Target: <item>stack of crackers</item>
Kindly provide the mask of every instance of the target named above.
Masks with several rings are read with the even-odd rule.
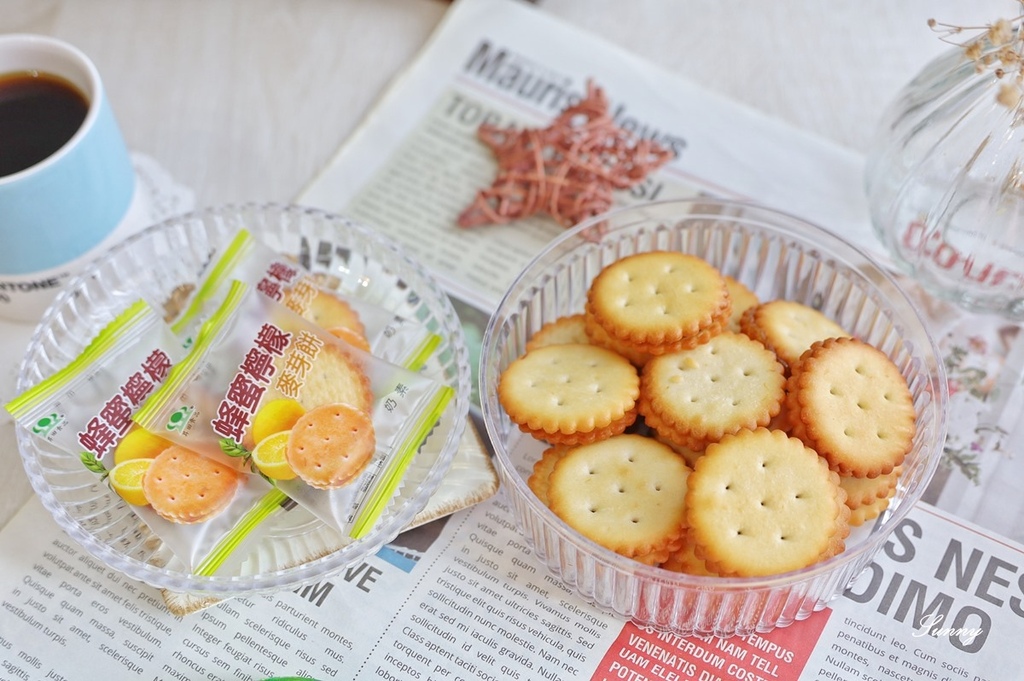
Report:
[[[850,528],[875,518],[887,508],[916,431],[914,404],[906,379],[885,353],[852,336],[836,322],[810,306],[787,300],[760,301],[753,291],[699,257],[669,250],[631,255],[606,266],[590,284],[583,311],[546,324],[527,342],[525,354],[511,362],[499,379],[498,398],[511,420],[533,437],[548,444],[527,482],[532,490],[560,518],[593,542],[643,563],[694,575],[765,576],[800,569],[843,552]]]

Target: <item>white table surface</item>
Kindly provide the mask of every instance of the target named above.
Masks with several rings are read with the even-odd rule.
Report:
[[[450,6],[439,0],[0,0],[0,33],[27,32],[51,35],[74,43],[96,61],[130,149],[154,158],[176,181],[194,190],[197,207],[242,201],[290,201],[329,160],[390,82],[413,58]],[[962,25],[979,25],[1020,11],[1014,0],[837,0],[777,0],[771,3],[738,0],[539,0],[538,8],[599,35],[690,80],[800,128],[861,152],[866,148],[883,107],[920,67],[947,47],[926,25],[929,17]],[[0,416],[0,463],[8,486],[0,497],[1,527],[32,493],[20,463],[10,419]],[[13,397],[13,369],[27,344],[33,326],[0,322],[0,400]]]

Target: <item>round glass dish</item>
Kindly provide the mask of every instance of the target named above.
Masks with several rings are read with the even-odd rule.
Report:
[[[141,296],[159,309],[196,283],[207,265],[243,226],[274,250],[297,258],[332,288],[382,306],[403,317],[418,320],[443,339],[421,372],[454,388],[455,396],[407,469],[402,486],[371,531],[359,540],[348,539],[293,503],[283,507],[264,522],[265,531],[244,546],[214,577],[192,575],[140,522],[129,506],[74,458],[52,448],[20,426],[17,430],[18,445],[30,482],[59,525],[97,559],[125,575],[164,590],[211,598],[275,591],[318,581],[366,558],[402,531],[426,504],[448,470],[467,422],[471,381],[468,354],[460,323],[449,299],[426,270],[401,252],[396,245],[364,226],[340,216],[298,206],[261,204],[219,207],[175,217],[143,231],[116,246],[68,282],[45,313],[30,342],[16,381],[19,394],[69,363],[104,325]]]
[[[807,617],[840,594],[864,568],[922,494],[938,464],[945,435],[947,394],[943,368],[936,348],[916,310],[897,284],[866,255],[825,230],[786,214],[748,203],[704,199],[664,202],[615,210],[586,222],[556,238],[517,276],[492,316],[484,336],[480,379],[484,421],[495,451],[501,487],[521,532],[538,560],[567,585],[596,606],[641,624],[681,635],[742,635],[768,631]],[[614,553],[579,535],[547,508],[531,491],[525,481],[546,445],[519,431],[498,403],[497,386],[501,372],[524,351],[527,340],[546,323],[563,316],[582,312],[589,284],[603,267],[629,254],[656,250],[675,250],[698,255],[750,287],[762,301],[784,298],[809,304],[833,318],[853,334],[883,350],[900,368],[911,388],[919,426],[889,509],[875,522],[854,529],[842,554],[804,569],[762,578],[694,577],[647,566]]]

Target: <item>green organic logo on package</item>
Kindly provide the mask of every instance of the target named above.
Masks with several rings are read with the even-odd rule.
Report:
[[[171,414],[165,426],[167,431],[184,433],[194,413],[195,408],[191,406],[183,406]]]
[[[47,438],[52,431],[63,422],[64,418],[61,414],[51,413],[37,420],[32,427],[32,432],[37,435],[43,438]]]

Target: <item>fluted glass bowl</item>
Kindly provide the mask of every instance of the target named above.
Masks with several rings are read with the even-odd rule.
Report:
[[[18,445],[30,482],[59,525],[97,559],[132,578],[168,591],[215,598],[280,590],[314,582],[360,562],[396,536],[426,504],[448,470],[467,422],[471,381],[468,353],[460,324],[451,303],[434,279],[395,245],[367,227],[340,216],[300,206],[249,204],[214,208],[177,217],[151,227],[119,244],[67,283],[42,318],[30,342],[16,381],[19,394],[69,363],[102,327],[140,296],[159,308],[175,298],[177,292],[196,283],[204,269],[243,226],[275,251],[295,257],[341,293],[355,295],[407,318],[418,320],[443,339],[422,373],[453,387],[456,395],[408,468],[396,496],[369,533],[359,540],[349,540],[298,506],[283,507],[264,522],[265,530],[214,576],[195,576],[155,536],[149,533],[129,507],[76,458],[52,448],[20,426],[17,430]]]
[[[894,280],[860,250],[815,225],[761,206],[737,202],[704,199],[656,203],[616,210],[583,223],[557,238],[516,277],[489,322],[483,342],[480,384],[485,424],[494,447],[503,493],[534,556],[571,589],[598,607],[644,625],[682,635],[742,635],[768,631],[805,618],[837,597],[862,571],[923,492],[938,465],[946,429],[946,385],[940,356],[919,314]],[[603,267],[630,254],[654,250],[675,250],[698,255],[750,287],[762,301],[784,298],[809,304],[839,322],[849,332],[880,348],[897,364],[910,385],[918,421],[916,436],[888,510],[876,521],[854,529],[842,554],[807,568],[768,577],[738,578],[691,576],[641,564],[606,549],[573,531],[536,497],[525,482],[546,445],[521,432],[498,403],[497,386],[501,372],[525,351],[526,341],[547,322],[582,311],[589,284]]]

